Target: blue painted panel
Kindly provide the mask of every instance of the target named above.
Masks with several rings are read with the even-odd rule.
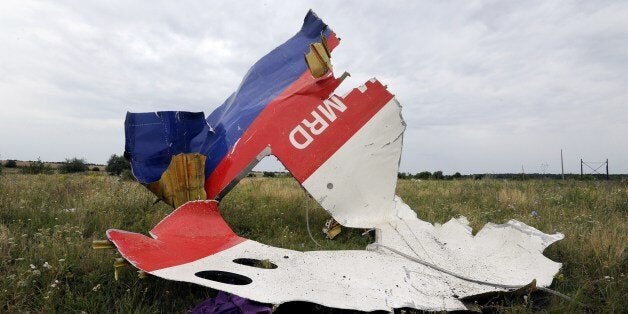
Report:
[[[255,119],[268,104],[302,75],[307,69],[303,55],[308,52],[310,43],[319,41],[321,35],[329,36],[331,32],[325,23],[311,11],[309,11],[299,32],[286,42],[273,50],[254,64],[245,76],[237,90],[221,105],[204,120],[202,113],[177,112],[128,113],[125,125],[126,137],[125,154],[131,161],[134,174],[141,183],[157,182],[168,166],[172,157],[177,154],[196,152],[204,154],[207,158],[205,173],[207,178]]]

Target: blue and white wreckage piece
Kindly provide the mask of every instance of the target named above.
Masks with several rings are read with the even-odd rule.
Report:
[[[307,301],[330,307],[367,311],[403,308],[437,311],[465,310],[462,298],[492,292],[514,290],[525,286],[548,287],[562,265],[542,255],[545,248],[564,237],[561,233],[546,234],[515,219],[500,225],[488,223],[474,236],[465,217],[455,218],[442,225],[425,222],[395,194],[405,124],[401,115],[401,106],[385,86],[374,78],[343,96],[333,94],[346,75],[335,78],[330,61],[331,51],[339,45],[339,39],[323,21],[310,11],[298,33],[258,61],[247,74],[236,92],[206,118],[203,113],[173,112],[128,113],[126,123],[126,155],[138,180],[176,210],[165,218],[146,235],[114,229],[107,230],[107,237],[129,263],[143,271],[165,279],[195,283],[264,303],[279,304],[291,301]],[[309,194],[340,224],[347,227],[375,229],[375,241],[363,250],[313,251],[301,252],[271,246],[235,235],[218,211],[221,198],[263,158],[271,154],[277,157]],[[267,261],[272,267],[255,267],[251,261]]]

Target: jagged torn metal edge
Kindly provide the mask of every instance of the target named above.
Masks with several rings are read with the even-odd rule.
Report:
[[[342,111],[343,117],[337,118],[356,132],[343,142],[333,142],[334,126],[330,124],[326,135],[316,139],[326,157],[314,166],[302,161],[317,155],[301,151],[303,158],[293,155],[298,152],[280,138],[301,121],[300,113],[316,110],[318,95],[334,89],[340,83],[330,75],[315,82],[308,79],[294,86],[314,89],[297,99],[294,94],[285,94],[260,114],[273,113],[255,121],[269,121],[249,126],[250,136],[245,132],[234,144],[221,163],[206,181],[210,188],[208,195],[220,197],[251,169],[270,149],[311,195],[343,225],[353,227],[376,228],[376,242],[365,250],[300,252],[273,247],[235,235],[221,218],[216,201],[193,201],[181,206],[150,231],[152,238],[138,234],[109,229],[107,234],[125,258],[138,268],[162,278],[195,283],[233,293],[259,301],[277,304],[290,301],[308,301],[332,307],[372,311],[407,307],[425,310],[455,310],[466,309],[459,298],[482,293],[508,289],[475,282],[482,281],[514,286],[525,285],[535,278],[540,286],[548,286],[561,265],[548,259],[541,253],[549,244],[562,238],[560,234],[548,235],[515,220],[501,225],[488,224],[474,236],[464,218],[454,219],[442,225],[434,225],[418,219],[415,212],[394,195],[405,126],[400,105],[381,83],[373,79],[345,96],[334,98],[335,104],[357,109],[357,115]],[[237,258],[268,259],[278,268],[263,269],[235,263]],[[286,128],[277,133],[267,127],[279,122]],[[248,278],[251,282],[244,285],[233,278]],[[239,161],[238,171],[230,167],[232,161]],[[447,273],[473,278],[471,282]],[[207,278],[208,271],[223,276]],[[438,266],[446,272],[430,267],[427,263]],[[360,116],[367,116],[369,121],[361,122]],[[266,136],[257,131],[268,132]]]
[[[488,224],[473,237],[465,218],[453,219],[442,225],[434,225],[418,219],[415,213],[398,197],[393,197],[392,207],[372,207],[365,212],[363,205],[351,209],[349,217],[377,215],[380,220],[360,221],[349,221],[349,224],[368,225],[377,229],[376,245],[371,245],[364,251],[321,251],[301,252],[273,247],[230,234],[228,242],[223,234],[215,234],[218,224],[226,224],[218,214],[204,224],[205,215],[195,212],[213,204],[217,208],[216,202],[190,202],[175,211],[152,230],[154,250],[163,251],[163,243],[170,243],[177,247],[188,247],[195,252],[211,243],[218,243],[218,249],[198,258],[161,268],[148,268],[140,263],[143,258],[128,253],[129,246],[138,245],[133,241],[121,246],[121,238],[138,235],[110,230],[108,234],[123,255],[138,268],[163,278],[200,284],[262,302],[278,304],[290,301],[308,301],[331,307],[372,311],[407,307],[425,310],[458,310],[466,309],[460,298],[493,291],[502,291],[508,289],[464,280],[414,261],[387,249],[391,248],[405,255],[436,265],[450,272],[477,280],[505,285],[524,286],[535,278],[540,286],[548,286],[561,265],[546,258],[542,253],[547,246],[562,238],[561,234],[547,235],[514,219],[503,225]],[[354,158],[380,156],[397,167],[401,150],[398,129],[388,127],[387,132],[381,131],[373,142],[385,145],[352,145],[352,138],[342,146],[349,145],[349,149],[384,149],[386,154],[378,154],[377,150],[359,153]],[[404,124],[399,114],[401,106],[392,98],[389,111],[379,111],[358,133],[378,125],[368,125],[372,121],[400,125],[402,135]],[[347,163],[342,159],[338,162],[346,168],[322,173],[313,183],[324,185],[332,172],[344,171],[355,175],[348,178],[354,181],[365,169],[360,169],[361,162]],[[208,271],[249,278],[250,284],[240,285],[202,278],[199,274]],[[268,259],[279,268],[267,270],[234,263],[237,258]],[[328,205],[322,205],[333,215],[339,200],[327,196]],[[312,185],[303,185],[313,196],[320,195]],[[381,193],[380,186],[375,185],[372,190],[361,194]],[[174,257],[166,255],[159,257],[169,262]],[[386,118],[377,121],[377,117],[397,117],[392,121]],[[180,228],[164,227],[168,225],[180,226]],[[335,154],[343,154],[341,147]],[[212,227],[201,232],[203,226]],[[190,228],[194,224],[199,224],[197,228]],[[359,91],[368,93],[368,88]],[[156,229],[166,233],[159,234]],[[145,250],[150,246],[141,246]]]

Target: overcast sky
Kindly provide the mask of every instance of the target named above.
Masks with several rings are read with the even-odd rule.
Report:
[[[338,2],[252,1],[218,4],[207,1],[136,2],[122,1],[116,4],[80,1],[28,2],[0,1],[0,159],[11,159],[56,161],[75,156],[96,163],[104,163],[111,154],[124,152],[124,113],[169,110],[212,112],[236,88],[244,74],[255,61],[297,32],[308,9],[312,8],[343,40],[332,59],[337,74],[347,71],[352,75],[339,90],[339,95],[374,76],[387,85],[403,105],[403,114],[407,123],[401,171],[442,170],[446,173],[478,173],[521,172],[560,172],[560,148],[564,150],[566,172],[579,172],[579,159],[598,161],[609,159],[611,173],[628,173],[628,1],[419,1],[409,2],[375,1]],[[263,167],[277,167],[267,161]]]

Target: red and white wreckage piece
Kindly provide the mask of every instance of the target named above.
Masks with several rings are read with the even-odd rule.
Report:
[[[267,109],[254,121],[256,132],[245,132],[225,158],[231,159],[228,165],[218,167],[205,182],[206,200],[192,200],[180,206],[150,231],[150,236],[113,229],[107,231],[107,235],[125,259],[140,270],[165,279],[195,283],[265,303],[279,304],[291,301],[307,301],[330,307],[367,311],[406,308],[438,311],[467,309],[461,299],[483,293],[514,290],[535,281],[538,287],[549,286],[562,265],[543,256],[544,248],[564,237],[560,233],[549,235],[516,220],[499,225],[488,223],[474,236],[464,216],[440,225],[422,221],[395,193],[405,125],[399,103],[383,84],[374,78],[343,96],[331,94],[341,81],[328,68],[321,77],[303,76],[297,88],[284,90],[271,110]],[[364,250],[318,251],[303,252],[274,247],[238,236],[221,217],[218,198],[223,195],[261,159],[270,154],[275,155],[315,200],[344,227],[375,229],[376,240]],[[256,261],[268,261],[269,267],[255,267]]]

